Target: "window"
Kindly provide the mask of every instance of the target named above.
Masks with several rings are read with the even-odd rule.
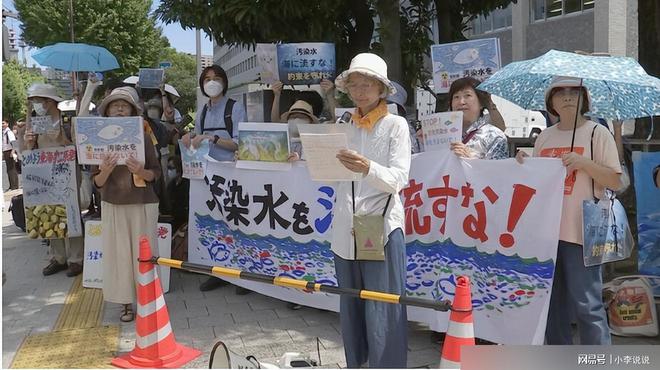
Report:
[[[476,16],[470,23],[471,25],[471,35],[478,35],[497,30],[509,27],[512,25],[512,9],[510,3],[506,8],[500,9],[496,9],[489,14]]]
[[[556,17],[573,13],[577,13],[594,8],[594,0],[531,0],[530,7],[530,16],[533,21],[541,21]]]

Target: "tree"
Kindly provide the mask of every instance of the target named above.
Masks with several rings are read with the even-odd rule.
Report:
[[[2,73],[2,99],[3,119],[7,119],[11,123],[24,118],[26,114],[27,89],[33,82],[45,82],[40,73],[29,70],[21,65],[15,60],[11,60],[3,64]]]
[[[198,28],[211,35],[219,45],[236,45],[252,47],[257,43],[300,42],[335,42],[338,69],[346,66],[353,55],[369,50],[374,29],[372,0],[339,0],[335,1],[313,0],[261,0],[257,7],[252,0],[194,0],[183,2],[176,0],[162,0],[155,14],[165,23],[179,22],[183,28]]]
[[[156,18],[149,14],[151,4],[151,0],[128,0],[116,1],[96,0],[74,1],[73,17],[75,42],[86,43],[106,47],[118,60],[121,69],[112,71],[117,74],[135,74],[140,66],[150,66],[156,64],[158,56],[163,48],[169,46],[167,39],[162,36],[161,31],[156,25]],[[59,42],[71,42],[68,0],[15,0],[15,6],[18,12],[24,39],[27,44],[34,47],[42,47]]]
[[[196,88],[198,84],[198,77],[196,74],[196,60],[190,55],[178,51],[172,48],[165,48],[160,56],[160,60],[172,62],[172,66],[165,71],[165,82],[175,87],[181,96],[176,105],[181,114],[184,115],[191,111],[195,111],[196,105]]]

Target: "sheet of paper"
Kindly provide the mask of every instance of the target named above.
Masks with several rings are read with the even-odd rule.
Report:
[[[348,149],[348,139],[346,133],[316,134],[304,134],[301,129],[301,139],[303,147],[303,152],[311,178],[315,181],[353,181],[361,179],[361,174],[353,172],[344,167],[336,157],[337,153],[342,149]]]

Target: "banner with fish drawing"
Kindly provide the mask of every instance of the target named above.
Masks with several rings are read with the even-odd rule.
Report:
[[[269,84],[279,80],[286,85],[300,85],[319,84],[322,79],[329,79],[335,76],[335,45],[331,43],[292,43],[288,44],[257,44],[255,50],[261,82]]]
[[[660,255],[660,152],[641,152],[635,151],[632,156],[634,167],[635,191],[637,202],[638,249],[639,273],[657,277],[651,280],[654,291],[654,296],[659,297],[660,291]]]
[[[22,180],[26,221],[26,231],[29,238],[52,239],[73,237],[82,235],[82,227],[78,199],[76,153],[74,145],[54,148],[38,149],[23,152]]]
[[[447,151],[423,153],[414,156],[408,186],[401,191],[406,216],[407,268],[407,295],[436,300],[453,299],[456,275],[467,275],[471,278],[476,336],[499,343],[512,344],[542,344],[554,269],[565,171],[559,160],[531,157],[523,166],[512,160],[462,160]],[[286,176],[272,176],[270,172],[236,169],[233,163],[208,162],[205,180],[191,180],[190,199],[189,261],[236,268],[247,271],[336,285],[332,252],[330,248],[332,213],[335,197],[333,185],[311,181],[304,162],[296,162]],[[338,297],[326,294],[310,293],[243,280],[227,279],[234,283],[263,294],[317,308],[338,310]],[[428,323],[433,330],[446,331],[449,314],[409,306],[409,319]]]
[[[434,85],[434,89],[436,93],[448,93],[452,82],[460,78],[467,77],[473,77],[481,81],[489,77],[501,68],[501,59],[499,38],[489,38],[487,39],[479,39],[450,43],[433,45],[431,47],[432,70]]]
[[[145,162],[143,117],[74,117],[74,121],[78,154],[78,160],[80,164],[100,165],[105,154],[119,154],[118,164],[123,166],[128,158],[133,157],[143,163]]]

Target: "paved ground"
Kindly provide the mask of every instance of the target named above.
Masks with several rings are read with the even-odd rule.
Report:
[[[240,354],[252,354],[261,361],[273,362],[287,351],[302,352],[317,360],[316,337],[321,341],[320,351],[323,367],[345,367],[338,317],[336,313],[304,308],[297,311],[289,310],[284,302],[254,293],[244,296],[236,296],[231,286],[204,293],[197,288],[204,276],[172,270],[170,292],[165,296],[177,341],[202,350],[204,355],[185,366],[189,368],[203,368],[207,366],[210,351],[215,341],[222,340],[234,351]],[[42,277],[41,270],[48,262],[47,248],[41,246],[40,241],[30,240],[13,224],[10,214],[5,211],[13,193],[5,193],[2,214],[2,267],[7,276],[7,281],[2,290],[2,368],[8,368],[23,339],[31,334],[51,331],[59,314],[72,281],[64,272],[48,277]],[[410,323],[408,367],[438,367],[440,347],[431,341],[429,331],[419,325]],[[116,324],[121,326],[120,351],[129,351],[133,348],[135,339],[134,323],[124,324],[119,321],[120,305],[106,304],[103,319],[103,324]],[[626,338],[614,337],[615,344],[660,344],[660,338]],[[3,167],[3,176],[6,181],[6,173]]]

